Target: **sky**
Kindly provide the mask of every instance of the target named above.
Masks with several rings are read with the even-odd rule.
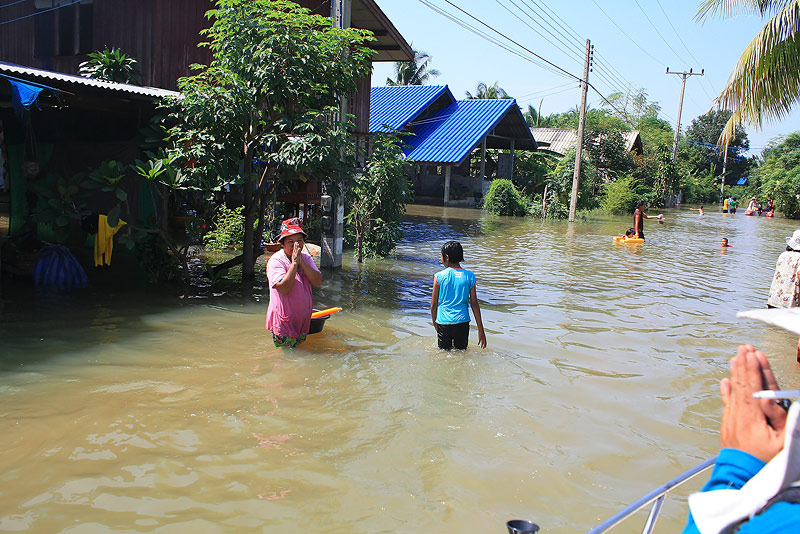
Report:
[[[475,92],[478,81],[490,85],[496,82],[512,96],[524,110],[530,104],[546,115],[575,108],[580,104],[579,83],[538,59],[536,64],[480,37],[431,9],[428,4],[455,15],[528,58],[533,56],[457,9],[454,5],[558,67],[577,77],[582,76],[586,38],[594,45],[594,65],[588,81],[605,95],[631,87],[646,90],[649,100],[661,104],[661,118],[676,126],[682,77],[665,72],[703,71],[705,75],[687,77],[681,120],[683,133],[693,119],[707,112],[724,86],[742,51],[765,24],[759,14],[749,14],[727,19],[710,18],[700,23],[694,20],[702,0],[448,0],[376,0],[380,7],[407,41],[415,48],[427,52],[432,58],[430,66],[441,73],[431,84],[448,85],[456,98],[465,98],[465,91]],[[800,130],[800,105],[790,115],[777,123],[767,124],[760,130],[746,126],[752,154],[758,154],[773,138]],[[385,85],[386,77],[393,77],[393,63],[375,63],[373,86]],[[603,100],[590,88],[587,103],[594,108],[602,107]]]

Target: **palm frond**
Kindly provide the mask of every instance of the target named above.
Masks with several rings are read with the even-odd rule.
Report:
[[[715,105],[722,109],[732,109],[733,113],[720,139],[720,143],[727,145],[734,136],[736,126],[746,123],[760,129],[763,123],[779,120],[788,115],[792,106],[800,101],[800,0],[792,0],[768,22],[745,49],[733,71],[726,86],[716,100]]]
[[[695,21],[703,21],[708,18],[714,17],[729,18],[741,13],[747,13],[765,15],[778,12],[785,8],[792,0],[706,0],[701,6],[695,17]]]

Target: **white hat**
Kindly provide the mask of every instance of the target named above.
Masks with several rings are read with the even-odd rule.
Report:
[[[786,238],[786,245],[790,248],[796,251],[800,251],[800,230],[795,230],[791,238]]]
[[[799,336],[800,336],[800,308],[772,308],[770,309],[758,309],[745,311],[737,313],[737,317],[742,318],[748,318],[760,320],[768,324],[780,327]]]

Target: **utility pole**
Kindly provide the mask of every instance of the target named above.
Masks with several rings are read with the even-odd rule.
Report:
[[[682,84],[677,115],[677,121],[673,145],[672,158],[673,163],[676,159],[677,147],[680,132],[681,116],[683,101],[685,86],[687,77],[694,76],[704,76],[704,69],[701,69],[701,73],[694,73],[691,68],[688,72],[670,72],[669,67],[667,67],[666,72],[668,74],[674,74],[682,77]]]
[[[583,79],[581,81],[581,102],[579,112],[579,123],[577,133],[576,157],[575,162],[571,194],[569,214],[568,222],[573,222],[575,218],[577,201],[582,159],[583,141],[585,122],[586,101],[588,89],[588,79],[591,66],[593,47],[588,38],[586,41],[586,50]]]

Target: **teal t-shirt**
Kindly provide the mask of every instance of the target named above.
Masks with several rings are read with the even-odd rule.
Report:
[[[449,267],[435,274],[435,278],[439,286],[439,298],[436,322],[440,324],[457,324],[471,321],[468,309],[470,291],[476,282],[476,277],[471,271],[464,269],[454,269]]]

